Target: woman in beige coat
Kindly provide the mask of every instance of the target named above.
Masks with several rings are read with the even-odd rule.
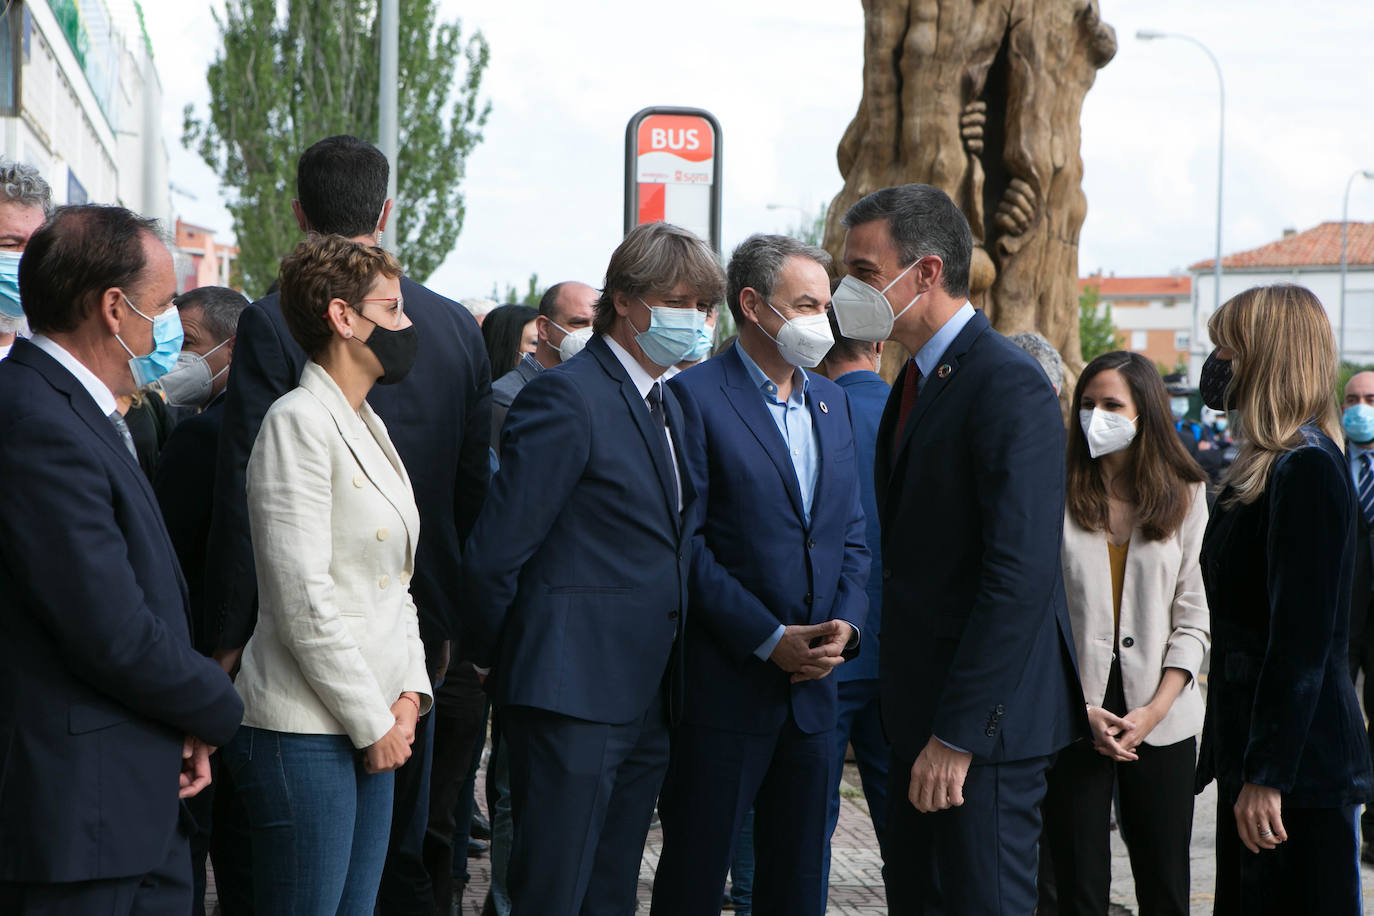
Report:
[[[1079,428],[1070,432],[1062,556],[1065,590],[1093,738],[1063,750],[1050,773],[1045,813],[1061,913],[1101,916],[1107,912],[1110,875],[1109,829],[1114,785],[1120,789],[1120,827],[1128,845],[1141,916],[1189,913],[1189,862],[1196,741],[1204,717],[1197,676],[1210,642],[1208,612],[1198,558],[1207,520],[1204,473],[1185,450],[1171,422],[1167,393],[1155,365],[1140,354],[1117,351],[1098,357],[1085,368],[1073,393]]]
[[[413,363],[416,341],[400,295],[398,263],[383,250],[336,237],[311,235],[282,262],[280,305],[287,328],[309,357],[298,387],[275,402],[265,416],[248,465],[247,493],[258,584],[259,618],[235,684],[246,706],[243,726],[223,754],[245,807],[252,835],[254,910],[260,914],[372,914],[388,842],[394,770],[408,759],[418,717],[433,703],[409,585],[419,528],[418,513],[409,479],[381,421],[364,399],[374,383],[397,382]]]

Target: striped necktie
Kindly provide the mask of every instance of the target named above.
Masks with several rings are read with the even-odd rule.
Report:
[[[125,446],[133,457],[137,459],[137,451],[125,418],[116,410],[111,412],[108,416]]]
[[[1374,524],[1374,471],[1371,467],[1371,458],[1369,453],[1363,453],[1359,456],[1360,468],[1358,479],[1358,497],[1362,513],[1367,523]]]

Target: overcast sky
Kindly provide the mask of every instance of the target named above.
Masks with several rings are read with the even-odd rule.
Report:
[[[723,124],[725,249],[754,231],[785,231],[842,187],[834,151],[861,98],[863,19],[860,0],[701,0],[689,5],[627,0],[441,0],[441,15],[485,32],[493,55],[481,89],[493,106],[484,141],[467,163],[467,217],[455,250],[428,283],[449,296],[488,295],[494,283],[524,288],[529,273],[538,272],[542,284],[577,278],[597,285],[622,231],[625,124],[633,113],[652,104],[708,108]],[[1213,254],[1216,214],[1217,80],[1205,53],[1184,41],[1137,41],[1139,28],[1184,33],[1204,42],[1220,60],[1227,89],[1223,248],[1229,253],[1272,241],[1287,227],[1302,229],[1340,218],[1345,181],[1356,168],[1374,169],[1374,73],[1367,64],[1374,8],[1367,0],[1308,0],[1298,17],[1280,0],[1151,0],[1101,0],[1103,18],[1116,28],[1119,51],[1099,76],[1084,105],[1082,151],[1089,212],[1081,233],[1080,273],[1115,272],[1118,276],[1168,274]],[[197,197],[173,194],[173,210],[230,240],[232,228],[215,175],[179,144],[182,106],[208,100],[204,74],[217,40],[209,0],[143,0],[166,97],[165,127],[174,183]],[[1350,219],[1374,220],[1374,181],[1357,180],[1350,198]]]

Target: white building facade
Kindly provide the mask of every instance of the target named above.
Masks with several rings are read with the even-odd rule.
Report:
[[[139,9],[134,0],[12,0],[0,22],[0,154],[36,167],[52,186],[55,203],[117,203],[168,225],[171,212],[168,159],[161,127],[162,91]]]

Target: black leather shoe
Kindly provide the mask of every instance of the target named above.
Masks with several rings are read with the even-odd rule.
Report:
[[[489,844],[476,839],[470,838],[468,844],[467,853],[467,857],[471,859],[479,858],[489,852]]]
[[[479,840],[488,841],[491,839],[491,827],[487,818],[478,813],[474,813],[471,822],[469,836]]]
[[[1361,861],[1365,864],[1374,865],[1374,845],[1370,842],[1366,842],[1362,844]]]

